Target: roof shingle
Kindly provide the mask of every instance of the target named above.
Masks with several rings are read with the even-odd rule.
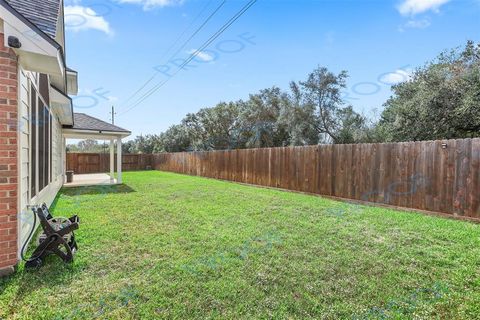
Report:
[[[106,122],[83,113],[74,113],[74,125],[70,129],[81,130],[104,131],[108,132],[131,133],[127,130]]]
[[[7,3],[27,19],[34,24],[45,33],[54,39],[56,35],[56,29],[60,13],[60,7],[62,4],[62,0],[6,0]]]

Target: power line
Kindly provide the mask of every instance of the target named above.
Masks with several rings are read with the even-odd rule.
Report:
[[[205,11],[210,5],[213,1],[214,0],[210,0],[203,8],[199,13],[183,31],[177,38],[174,42],[164,53],[160,58],[159,60],[163,60],[168,54],[177,44],[180,40],[193,25],[198,19]]]
[[[226,30],[236,21],[258,1],[256,0],[251,0],[213,35],[198,49],[190,55],[188,59],[183,62],[178,68],[171,76],[162,82],[153,87],[148,91],[141,97],[129,108],[123,112],[118,115],[122,115],[132,110],[149,97],[174,77],[189,63],[200,53],[206,48],[214,41]]]
[[[226,0],[223,0],[223,1],[212,13],[204,22],[184,43],[177,51],[173,54],[171,59],[174,57],[185,48],[188,43],[196,36],[201,30],[221,8],[226,2]]]
[[[162,82],[153,87],[148,91],[141,97],[128,109],[120,113],[120,116],[128,112],[137,106],[144,101],[160,88],[173,78],[177,74],[200,53],[214,41],[227,29],[247,11],[258,0],[251,0],[213,35],[197,50],[191,54],[187,60],[178,67],[177,71],[173,73],[171,77],[168,78]]]
[[[224,0],[222,2],[207,18],[195,31],[182,45],[170,58],[171,61],[177,54],[183,50],[186,46],[205,26],[213,17],[223,6],[227,2]],[[163,62],[163,59],[167,54],[169,52],[173,49],[186,32],[203,13],[209,5],[213,0],[211,0],[201,11],[191,23],[181,34],[174,42],[167,51],[163,54],[159,60]],[[156,72],[137,90],[127,99],[125,101],[122,106],[126,104],[131,100],[141,91],[149,84],[155,79],[158,73]]]

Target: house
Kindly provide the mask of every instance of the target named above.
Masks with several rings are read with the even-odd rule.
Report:
[[[121,183],[121,141],[131,132],[84,114],[74,114],[72,100],[68,95],[76,95],[78,90],[77,73],[66,65],[63,0],[0,0],[0,276],[13,272],[21,257],[20,251],[33,225],[33,217],[30,206],[45,202],[50,205],[65,181],[66,138],[110,140],[110,177],[112,183]],[[117,143],[117,179],[114,178],[114,143]]]

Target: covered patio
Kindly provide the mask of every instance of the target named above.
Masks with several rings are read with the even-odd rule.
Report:
[[[73,176],[73,181],[64,183],[64,187],[75,187],[86,186],[105,185],[109,185],[118,184],[117,178],[112,180],[111,175],[104,173],[95,173],[93,174],[77,174]]]
[[[64,153],[63,157],[65,176],[67,171],[66,162],[66,139],[88,139],[109,141],[109,149],[110,155],[109,160],[109,172],[103,173],[73,174],[73,181],[69,182],[65,181],[64,187],[73,187],[95,185],[113,185],[122,183],[122,139],[129,136],[131,132],[122,128],[85,114],[81,113],[74,113],[74,124],[71,126],[64,126],[62,130],[63,136],[63,147]],[[116,162],[116,178],[115,175],[115,160]],[[115,154],[115,144],[117,151]]]

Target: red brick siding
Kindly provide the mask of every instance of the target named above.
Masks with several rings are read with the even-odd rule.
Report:
[[[17,254],[18,250],[17,245],[18,230],[17,213],[17,195],[18,181],[17,152],[18,148],[17,144],[18,102],[18,87],[17,58],[13,50],[4,46],[4,34],[0,33],[0,275],[5,269],[9,269],[17,264]]]

